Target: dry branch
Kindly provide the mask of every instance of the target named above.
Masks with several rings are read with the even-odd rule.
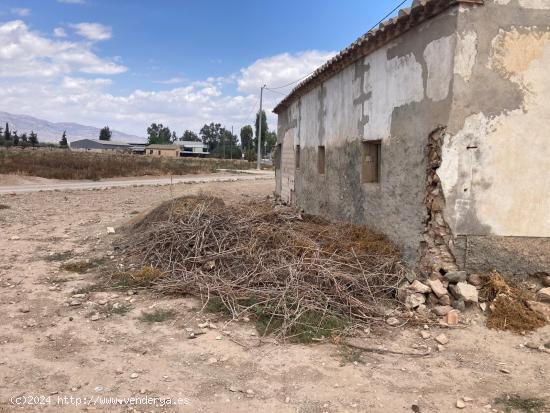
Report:
[[[403,279],[406,271],[397,248],[385,238],[364,228],[347,224],[334,224],[316,217],[304,216],[289,208],[265,203],[226,206],[219,198],[201,196],[197,197],[184,197],[161,206],[131,228],[120,246],[124,254],[139,265],[157,267],[166,274],[155,283],[156,288],[169,294],[188,294],[200,297],[204,300],[218,299],[234,318],[247,312],[262,318],[266,332],[273,332],[283,338],[291,336],[306,327],[328,336],[333,328],[326,328],[327,323],[343,320],[347,322],[368,324],[382,319],[387,310],[396,307],[395,291]]]

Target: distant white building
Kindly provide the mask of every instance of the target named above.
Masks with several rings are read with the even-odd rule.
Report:
[[[185,157],[206,157],[209,153],[208,149],[208,145],[201,142],[193,141],[180,141],[177,143],[181,148],[180,152],[180,156]]]
[[[70,143],[70,149],[77,151],[104,152],[131,152],[131,147],[128,143],[122,142],[112,141],[108,141],[96,139],[81,139]]]

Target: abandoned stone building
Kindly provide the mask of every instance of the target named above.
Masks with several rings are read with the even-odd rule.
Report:
[[[402,248],[406,260],[422,269],[463,269],[473,272],[496,269],[510,276],[550,271],[550,75],[550,0],[414,0],[412,7],[365,34],[300,83],[274,110],[278,117],[278,158],[276,162],[276,191],[283,200],[296,204],[307,212],[366,225],[387,235]]]

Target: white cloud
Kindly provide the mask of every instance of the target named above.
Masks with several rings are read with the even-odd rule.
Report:
[[[191,82],[180,77],[159,81],[164,84],[173,86],[168,90],[148,90],[140,88],[128,93],[114,93],[117,78],[109,79],[110,75],[123,72],[127,69],[115,60],[98,56],[92,50],[93,44],[88,42],[71,42],[61,39],[50,38],[32,31],[21,20],[0,24],[0,88],[2,95],[0,110],[30,115],[53,121],[65,121],[97,126],[108,124],[115,129],[144,136],[147,126],[154,122],[162,122],[181,134],[186,129],[199,130],[204,123],[218,122],[228,127],[234,126],[236,134],[243,125],[252,123],[258,107],[259,88],[264,83],[275,86],[291,82],[309,73],[331,56],[332,52],[312,51],[295,54],[282,54],[261,59],[236,73],[221,77],[211,77]],[[283,96],[266,92],[264,104],[271,130],[275,128],[276,117],[269,112]]]
[[[71,4],[85,4],[86,2],[86,0],[56,0],[60,3]]]
[[[111,27],[106,26],[99,23],[90,23],[82,22],[84,23],[73,24],[69,26],[76,30],[77,34],[89,40],[94,41],[98,41],[107,40],[112,37],[112,31]]]
[[[183,83],[187,81],[188,80],[182,77],[174,77],[169,79],[164,80],[160,80],[154,81],[154,83],[161,84],[169,85],[172,84],[179,84]]]
[[[333,56],[336,53],[313,50],[294,54],[286,53],[281,54],[257,60],[256,62],[246,68],[241,69],[238,85],[240,91],[252,93],[256,93],[264,83],[269,87],[274,88],[287,84],[303,77],[320,66]],[[291,87],[284,90],[289,91]]]
[[[105,75],[111,75],[125,72],[127,68],[113,60],[101,58],[94,53],[89,44],[56,40],[51,40],[36,32],[31,31],[23,21],[15,20],[0,25],[0,77],[5,78],[53,77],[76,72]]]
[[[27,8],[12,8],[11,11],[11,13],[21,17],[29,16],[31,12],[31,10]]]
[[[56,27],[53,32],[55,37],[67,37],[67,34],[64,28],[60,27]]]

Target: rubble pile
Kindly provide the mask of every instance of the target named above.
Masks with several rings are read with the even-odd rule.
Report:
[[[548,283],[548,274],[539,274],[540,285],[536,294],[531,293],[523,289],[513,286],[498,273],[494,271],[488,274],[469,274],[465,271],[433,271],[429,277],[422,281],[415,279],[409,282],[405,282],[398,288],[398,299],[410,310],[415,310],[420,313],[426,313],[430,311],[437,316],[443,317],[443,321],[449,325],[454,325],[458,324],[461,312],[465,311],[468,306],[478,305],[481,310],[488,313],[487,325],[492,328],[511,330],[519,332],[532,330],[541,326],[550,321],[550,288],[545,287]]]

